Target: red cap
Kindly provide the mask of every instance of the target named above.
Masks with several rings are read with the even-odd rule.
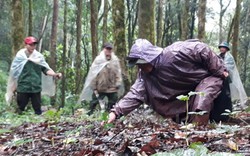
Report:
[[[35,43],[36,44],[37,43],[37,39],[35,37],[31,36],[27,37],[26,37],[24,41],[26,45],[27,44],[31,44]]]

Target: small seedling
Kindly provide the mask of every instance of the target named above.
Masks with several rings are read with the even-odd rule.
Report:
[[[205,93],[201,92],[194,92],[192,91],[187,94],[189,95],[181,95],[177,96],[177,99],[183,101],[187,102],[186,103],[186,116],[185,125],[187,125],[188,117],[189,113],[192,113],[190,112],[189,111],[189,101],[191,96],[196,95],[204,96]],[[204,111],[201,112],[203,113],[202,116],[204,113]],[[194,112],[197,113],[199,112]]]
[[[230,111],[229,109],[225,109],[225,112],[220,115],[224,115],[232,117],[236,117],[238,113],[242,112],[240,111]]]
[[[187,94],[189,95],[181,95],[177,96],[178,101],[179,100],[187,102],[186,103],[186,112],[185,127],[186,127],[185,130],[186,132],[188,129],[188,125],[187,127],[188,123],[188,116],[190,112],[189,111],[189,101],[191,96],[196,95],[204,96],[204,93],[202,92],[194,92],[192,91]],[[189,142],[187,137],[186,136],[186,142],[188,146],[189,144]]]
[[[104,126],[105,129],[109,129],[114,127],[114,124],[110,123],[107,123],[107,122],[109,118],[109,113],[107,112],[102,112],[101,115],[100,120],[104,122],[105,123]]]
[[[242,112],[240,111],[230,111],[229,109],[225,109],[225,112],[220,115],[225,115],[233,118],[237,118],[235,117],[240,113]],[[237,117],[243,122],[248,125],[250,123],[247,122],[239,116]]]

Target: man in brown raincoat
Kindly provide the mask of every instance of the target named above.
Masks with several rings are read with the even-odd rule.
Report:
[[[114,121],[117,118],[123,115],[126,115],[144,103],[151,105],[151,108],[164,117],[174,117],[179,114],[180,115],[186,112],[185,102],[178,100],[176,97],[180,95],[186,95],[191,91],[200,92],[204,92],[205,96],[194,96],[189,103],[190,103],[190,111],[206,111],[207,113],[201,116],[195,116],[192,120],[192,122],[196,122],[200,124],[206,124],[209,119],[209,113],[213,107],[213,101],[220,93],[224,79],[228,76],[228,73],[222,62],[212,51],[207,45],[197,40],[189,40],[176,42],[164,49],[153,45],[145,39],[137,39],[131,49],[128,59],[128,66],[138,65],[139,69],[138,77],[128,93],[116,104],[109,115],[109,123]]]

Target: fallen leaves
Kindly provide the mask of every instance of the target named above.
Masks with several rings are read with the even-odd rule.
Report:
[[[166,120],[155,116],[151,113],[145,115],[143,110],[139,110],[120,120],[119,120],[112,126],[105,128],[100,126],[100,121],[95,121],[83,120],[80,122],[62,122],[54,123],[44,122],[35,124],[31,123],[26,123],[18,127],[10,129],[7,127],[0,127],[7,130],[0,131],[0,155],[64,155],[78,155],[76,156],[85,155],[100,155],[120,155],[137,156],[159,155],[161,151],[165,154],[173,151],[178,154],[185,155],[182,153],[210,153],[214,151],[221,152],[250,153],[250,126],[226,125],[221,124],[204,127],[196,127],[192,125],[183,128],[182,126],[175,123],[170,120]],[[192,145],[188,146],[187,147],[186,140],[187,138]],[[195,144],[200,141],[199,146]]]

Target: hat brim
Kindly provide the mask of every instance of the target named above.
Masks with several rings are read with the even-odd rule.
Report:
[[[38,44],[38,42],[37,41],[33,42],[29,42],[24,44],[30,44],[28,45],[33,44]]]
[[[231,49],[225,46],[218,46],[219,50],[221,48],[225,48],[229,51]]]
[[[111,46],[106,46],[105,49],[113,49],[113,47]]]
[[[127,66],[130,67],[134,67],[135,65],[146,64],[150,63],[143,59],[134,59],[136,58],[128,60],[128,62]]]
[[[138,59],[134,59],[128,58],[130,59],[127,58],[128,61],[127,66],[131,68],[135,66]]]

